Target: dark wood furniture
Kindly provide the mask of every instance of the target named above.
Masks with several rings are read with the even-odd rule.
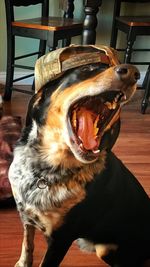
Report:
[[[133,61],[132,56],[132,55],[134,51],[141,51],[146,52],[150,51],[150,49],[148,48],[134,49],[134,45],[137,36],[149,36],[150,34],[150,16],[127,16],[129,15],[123,16],[121,15],[121,11],[122,3],[126,2],[136,6],[137,2],[140,5],[144,5],[149,2],[150,4],[150,0],[115,0],[113,15],[112,31],[110,45],[111,46],[119,51],[125,51],[124,58],[124,62],[127,63],[132,63],[138,65],[149,65],[150,63],[150,59],[146,62],[140,61],[142,62],[137,62]],[[147,101],[150,88],[150,85],[147,84],[148,80],[147,77],[149,76],[149,72],[150,68],[148,68],[148,71],[145,79],[143,85],[146,89],[144,98],[142,102],[142,110],[141,108],[142,113],[145,113],[145,110],[147,106]],[[117,47],[117,43],[118,31],[123,31],[126,35],[127,41],[125,49],[121,49]]]
[[[59,40],[63,40],[62,45],[63,46],[69,45],[71,41],[71,37],[83,34],[82,33],[83,27],[83,23],[74,19],[73,18],[73,11],[74,7],[73,5],[73,1],[68,1],[68,7],[65,13],[63,18],[53,17],[48,17],[49,4],[49,0],[5,0],[6,13],[7,29],[7,61],[6,82],[4,96],[4,100],[11,100],[12,89],[19,90],[21,89],[14,88],[13,83],[23,79],[28,78],[35,74],[30,74],[26,76],[14,79],[14,68],[20,68],[25,69],[34,70],[34,67],[25,66],[20,64],[16,64],[16,61],[23,58],[35,55],[39,57],[45,54],[46,46],[47,45],[50,51],[56,49]],[[24,55],[16,57],[15,54],[15,36],[19,36],[38,39],[40,40],[39,49],[38,51]],[[27,6],[32,5],[36,5],[41,4],[41,18],[23,20],[15,21],[14,7]],[[32,93],[31,91],[27,93]]]
[[[103,0],[85,0],[83,1],[85,17],[84,19],[83,34],[82,44],[95,44],[96,40],[96,32],[97,20],[97,16],[96,16],[99,10],[99,7],[101,7],[102,1]],[[78,1],[80,0],[75,0]]]
[[[144,94],[141,104],[141,113],[144,114],[145,114],[145,112],[147,108],[150,103],[150,66],[149,64],[145,77],[143,84],[144,82],[143,88],[144,86],[145,90]]]

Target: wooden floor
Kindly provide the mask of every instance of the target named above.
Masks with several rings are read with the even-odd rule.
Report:
[[[140,105],[142,92],[138,91],[131,102],[123,108],[122,115],[122,123],[121,132],[117,142],[114,148],[115,153],[136,176],[147,192],[150,196],[150,108],[148,108],[146,114],[142,115],[140,112]],[[22,238],[22,227],[17,212],[13,209],[2,209],[0,212],[0,267],[13,267],[19,256]],[[106,267],[107,265],[97,259],[96,255],[88,254],[84,254],[79,251],[75,244],[73,244],[61,265],[63,267]],[[5,103],[5,113],[7,114],[20,115],[24,121],[28,103],[30,96],[18,93],[13,93],[12,103]],[[36,243],[34,261],[34,267],[38,267],[40,261],[44,253],[46,246],[45,242],[41,234],[37,232],[36,239]]]

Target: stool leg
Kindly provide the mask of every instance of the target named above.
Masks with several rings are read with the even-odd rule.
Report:
[[[73,18],[74,16],[74,0],[68,0],[67,3],[67,8],[65,12],[64,13],[64,18]],[[65,47],[70,45],[71,43],[71,38],[69,37],[70,38],[66,38],[62,40],[62,47]]]
[[[85,16],[83,28],[82,43],[82,44],[86,45],[87,44],[95,44],[96,40],[96,36],[97,18],[97,14],[102,3],[102,0],[94,0],[96,1],[88,0],[84,0],[84,8]]]
[[[71,43],[71,38],[66,38],[68,39],[63,39],[62,42],[62,47],[65,47],[70,45]]]
[[[39,47],[39,53],[38,58],[39,58],[45,54],[46,50],[46,40],[40,40]],[[35,77],[33,80],[32,87],[32,91],[35,91]]]
[[[114,27],[112,31],[112,34],[110,43],[110,47],[116,48],[117,42],[118,30],[115,26],[114,24]]]
[[[12,89],[13,83],[14,69],[14,65],[15,49],[15,37],[13,36],[9,36],[11,37],[7,38],[7,62],[6,77],[6,81],[4,94],[3,98],[6,102],[7,101],[11,100]]]
[[[149,65],[146,72],[142,85],[142,88],[145,88],[147,85],[149,75],[150,71],[150,65]]]
[[[111,34],[110,45],[111,47],[116,48],[117,46],[118,29],[117,25],[116,16],[117,18],[120,14],[121,5],[121,1],[114,1],[113,17],[112,26]]]
[[[149,103],[150,91],[150,64],[149,66],[143,83],[145,85],[145,89],[144,96],[142,100],[141,107],[141,113],[144,114],[145,114],[146,109]],[[146,78],[146,86],[145,84],[145,80]]]
[[[125,63],[130,63],[131,61],[132,52],[134,43],[136,39],[136,37],[132,32],[132,27],[129,31],[128,35],[127,36],[127,46],[125,51],[124,62]]]

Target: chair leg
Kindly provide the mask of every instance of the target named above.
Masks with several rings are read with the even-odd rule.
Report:
[[[46,50],[46,40],[40,40],[39,47],[39,53],[38,58],[39,58],[45,54]],[[35,91],[35,79],[33,79],[32,88],[31,87],[32,91]]]
[[[73,18],[74,16],[73,12],[74,14],[74,0],[68,0],[67,3],[67,8],[65,12],[64,13],[64,18]],[[71,43],[71,38],[69,37],[70,38],[63,39],[62,42],[62,47],[65,47],[70,45]]]
[[[125,52],[124,59],[124,63],[130,63],[131,61],[131,59],[133,48],[134,43],[136,39],[136,37],[133,33],[132,35],[132,30],[131,28],[127,36],[127,46]]]
[[[46,40],[40,40],[39,49],[40,54],[39,54],[38,58],[44,55],[46,51]]]
[[[114,48],[115,49],[117,45],[117,42],[118,30],[115,26],[115,23],[112,27],[112,31],[110,43],[110,47]]]
[[[63,39],[62,42],[62,47],[65,47],[70,45],[71,43],[71,38],[65,38],[67,39]]]
[[[54,50],[56,50],[56,49],[58,46],[58,40],[57,35],[54,34],[56,33],[50,32],[49,33],[47,37],[47,43],[46,43],[48,48],[50,52]]]
[[[15,38],[14,36],[10,36],[7,40],[8,40],[7,43],[7,62],[6,77],[6,81],[4,94],[3,98],[6,102],[7,101],[11,100],[12,90],[13,83],[14,71],[14,65],[15,49]]]
[[[146,72],[142,85],[142,88],[146,88],[147,84],[150,71],[150,65],[149,65]]]
[[[141,113],[144,114],[145,114],[146,109],[149,103],[150,103],[149,99],[150,95],[150,65],[149,65],[145,78],[143,83],[145,86],[144,85],[145,89],[144,96],[142,100],[141,107]]]

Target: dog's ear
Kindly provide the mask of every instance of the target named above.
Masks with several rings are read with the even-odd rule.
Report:
[[[34,104],[37,98],[37,97],[35,94],[31,99],[29,103],[27,112],[26,117],[25,126],[27,127],[32,124],[32,116]]]
[[[49,83],[43,86],[31,99],[28,106],[28,109],[26,117],[26,127],[27,127],[32,124],[33,119],[35,120],[38,125],[42,125],[44,123],[47,112],[46,111],[50,104],[51,98],[52,93],[57,89],[57,83],[60,82],[56,80],[56,81]]]
[[[112,125],[111,129],[107,130],[102,138],[99,149],[101,150],[106,149],[104,150],[110,151],[114,145],[118,137],[120,131],[120,127],[121,121],[120,123],[120,118]]]

